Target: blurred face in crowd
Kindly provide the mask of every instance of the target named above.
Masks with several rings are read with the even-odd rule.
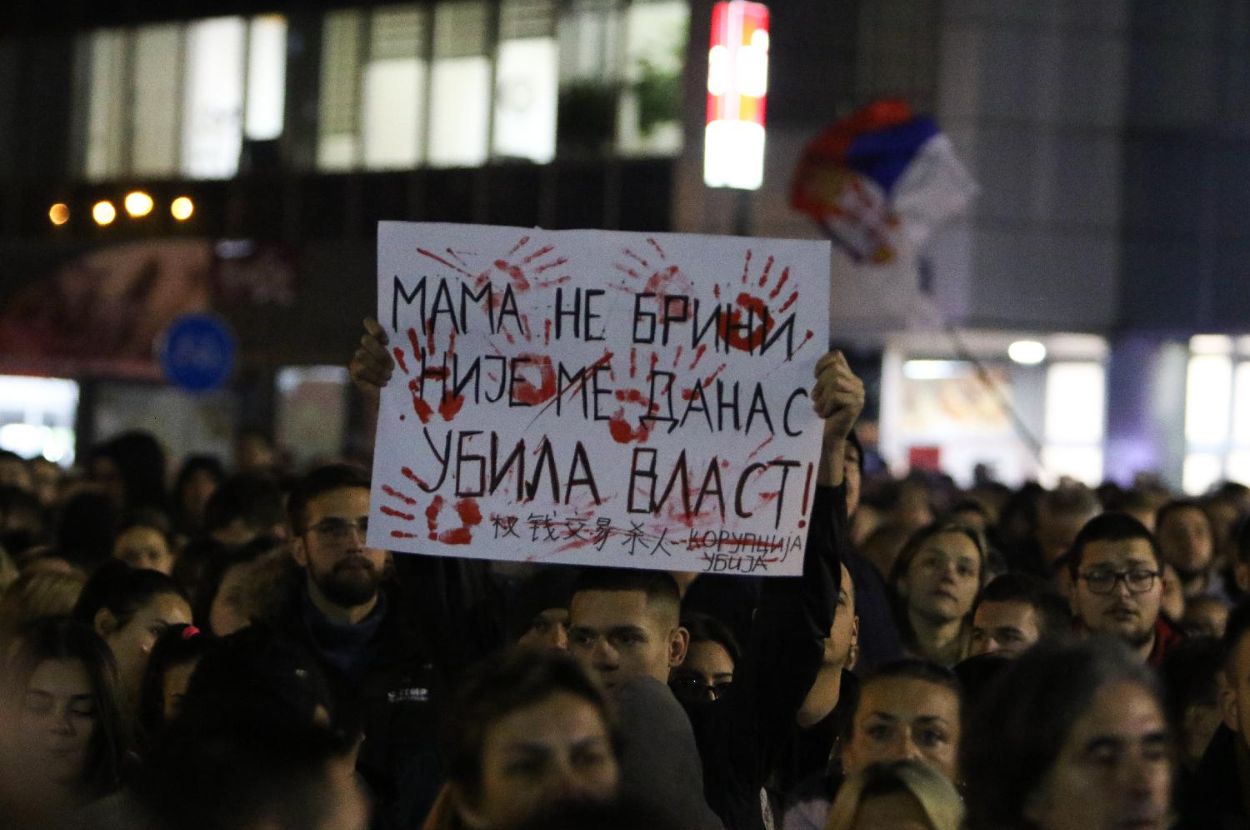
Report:
[[[862,486],[862,476],[860,470],[860,456],[859,451],[853,443],[847,441],[845,445],[844,466],[844,479],[846,490],[847,512],[848,516],[854,516],[858,508]]]
[[[667,684],[671,669],[683,663],[688,645],[688,632],[678,624],[678,610],[660,602],[649,602],[646,593],[640,590],[584,590],[574,594],[570,607],[569,651],[610,688],[637,677],[648,676]]]
[[[680,698],[692,702],[715,700],[732,684],[735,666],[734,660],[728,650],[718,642],[706,640],[690,643],[683,663],[672,671],[671,684]]]
[[[34,492],[34,484],[29,465],[21,459],[6,456],[0,458],[0,486],[14,487],[27,492]]]
[[[518,644],[531,647],[548,648],[567,650],[569,646],[568,631],[569,611],[565,608],[552,608],[541,611],[532,619],[529,627],[518,639]]]
[[[236,438],[234,449],[234,459],[237,470],[242,471],[258,471],[263,472],[269,469],[274,465],[275,457],[274,449],[265,437],[254,433],[243,433]]]
[[[848,775],[858,772],[872,763],[911,759],[927,762],[951,781],[955,780],[961,724],[958,696],[952,689],[926,680],[906,677],[880,677],[865,684],[853,719],[850,738],[843,750],[843,765]]]
[[[175,663],[166,667],[162,682],[162,715],[165,722],[173,720],[181,711],[182,701],[188,687],[191,676],[199,662],[198,658],[184,662]]]
[[[473,830],[504,830],[517,825],[540,809],[565,800],[607,800],[614,796],[618,787],[619,770],[608,726],[594,704],[567,691],[559,691],[545,699],[508,713],[486,729],[482,752],[480,785],[475,793],[456,789],[456,801],[461,818]]]
[[[120,509],[126,504],[126,489],[124,479],[119,469],[111,459],[104,457],[100,457],[93,460],[91,467],[91,479],[109,498],[115,508]]]
[[[852,648],[858,645],[859,619],[856,613],[854,582],[846,566],[841,565],[841,579],[836,612],[830,635],[826,640],[823,662],[825,666],[849,667]]]
[[[155,596],[122,626],[107,608],[99,610],[95,619],[95,628],[108,645],[116,661],[122,688],[135,700],[152,649],[161,633],[171,625],[192,623],[191,608],[182,597],[171,593],[162,593]]]
[[[1214,541],[1209,520],[1200,506],[1175,508],[1165,514],[1157,532],[1157,539],[1164,561],[1173,566],[1183,575],[1196,573],[1204,570],[1211,565],[1214,549]]]
[[[95,704],[89,674],[81,661],[76,659],[48,659],[39,664],[29,680],[18,717],[16,734],[25,771],[31,774],[33,781],[66,786],[78,783],[82,778],[89,745],[97,725]]]
[[[1228,605],[1223,599],[1208,596],[1195,598],[1186,603],[1182,626],[1189,636],[1203,636],[1218,639],[1224,635],[1230,609]]]
[[[35,494],[45,507],[51,507],[57,500],[62,474],[61,468],[57,464],[42,457],[37,457],[31,461],[29,465]]]
[[[209,618],[209,628],[216,636],[226,636],[248,627],[252,621],[250,617],[245,594],[256,570],[256,563],[247,562],[233,565],[226,570],[210,605]]]
[[[303,531],[293,542],[293,554],[296,562],[305,569],[314,598],[320,598],[335,606],[349,609],[373,604],[386,570],[387,552],[364,546],[369,509],[369,492],[366,488],[349,487],[327,491],[309,499],[305,513]]]
[[[164,534],[155,528],[137,525],[120,532],[114,541],[113,556],[135,568],[155,570],[168,575],[172,572],[174,557]]]
[[[1134,649],[1146,648],[1153,640],[1155,623],[1159,613],[1163,589],[1158,566],[1149,540],[1142,537],[1122,540],[1100,540],[1085,544],[1071,598],[1073,613],[1089,631],[1118,637]]]
[[[960,532],[942,532],[926,540],[911,560],[900,582],[900,590],[906,598],[910,612],[936,624],[961,619],[970,613],[978,591],[981,563],[978,548],[971,538]]]
[[[1123,681],[1106,685],[1095,694],[1089,709],[1074,723],[1053,766],[1024,804],[1024,815],[1040,830],[1110,830],[1130,827],[1140,830],[1163,830],[1167,827],[1172,774],[1166,726],[1160,706],[1150,692],[1136,683]]]
[[[187,479],[180,494],[182,511],[197,523],[202,523],[204,518],[207,504],[209,500],[219,483],[215,475],[206,469],[195,469]]]
[[[1019,601],[983,601],[978,606],[973,618],[971,646],[972,655],[996,653],[1005,656],[1015,658],[1037,643],[1041,633],[1035,608],[1030,603]]]
[[[1081,528],[1095,514],[1081,511],[1061,511],[1053,509],[1044,501],[1038,505],[1038,521],[1036,533],[1037,542],[1045,564],[1050,566],[1070,548]]]

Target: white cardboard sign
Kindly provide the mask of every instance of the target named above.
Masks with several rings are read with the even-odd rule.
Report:
[[[388,335],[397,368],[382,394],[375,452],[369,544],[394,551],[503,560],[769,575],[799,574],[814,490],[822,428],[810,402],[814,366],[828,342],[829,243],[745,238],[382,222],[378,240],[378,318]]]

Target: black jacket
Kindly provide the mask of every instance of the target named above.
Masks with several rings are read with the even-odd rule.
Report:
[[[1247,795],[1242,793],[1238,766],[1247,762],[1238,758],[1238,744],[1242,739],[1225,725],[1221,725],[1217,730],[1187,788],[1181,792],[1178,807],[1181,819],[1173,830],[1244,830],[1250,826],[1250,812],[1246,809]]]
[[[686,705],[703,763],[705,792],[708,803],[730,830],[754,830],[763,827],[761,791],[790,737],[796,713],[811,687],[823,659],[824,643],[832,626],[841,574],[840,555],[849,548],[844,488],[817,487],[811,527],[806,544],[802,577],[765,579],[750,639],[735,670],[734,683],[721,699],[713,703]]]
[[[375,613],[381,616],[371,637],[356,648],[357,654],[350,669],[342,668],[342,649],[327,641],[327,624],[312,605],[302,585],[282,613],[281,626],[287,634],[307,645],[318,658],[329,680],[336,704],[335,718],[346,724],[359,725],[364,736],[356,767],[374,794],[377,824],[386,827],[397,825],[396,815],[425,815],[438,793],[440,768],[437,749],[438,705],[444,695],[444,681],[421,637],[410,621],[405,600],[393,582],[386,589]]]

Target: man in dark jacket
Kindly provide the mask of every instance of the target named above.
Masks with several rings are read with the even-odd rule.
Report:
[[[307,644],[319,658],[330,680],[336,703],[336,717],[356,719],[364,735],[356,767],[374,792],[378,814],[385,825],[402,795],[405,814],[422,814],[437,794],[438,780],[436,704],[442,679],[407,616],[397,586],[386,581],[392,570],[388,552],[365,546],[371,482],[361,470],[344,464],[316,468],[297,483],[287,504],[293,536],[292,555],[304,574],[282,618],[282,628]],[[405,781],[402,794],[397,783],[402,773]]]
[[[1250,601],[1243,601],[1230,615],[1223,641],[1225,652],[1224,672],[1226,681],[1221,687],[1220,702],[1224,724],[1216,732],[1186,790],[1181,795],[1180,811],[1183,819],[1177,830],[1240,828],[1250,827]]]

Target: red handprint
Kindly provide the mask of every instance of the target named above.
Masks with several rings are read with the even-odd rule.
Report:
[[[454,510],[460,520],[460,526],[438,531],[440,518],[447,501],[440,495],[436,495],[424,511],[426,518],[429,539],[451,545],[466,545],[472,542],[472,529],[482,523],[482,515],[477,500],[470,498],[462,498],[455,503]],[[414,512],[409,512],[418,506],[417,500],[390,485],[384,485],[382,489],[385,494],[403,503],[407,509],[399,509],[384,504],[380,509],[383,514],[400,519],[407,523],[415,523],[417,518]],[[419,534],[413,531],[395,529],[390,532],[393,538],[417,538]]]
[[[455,355],[455,331],[449,332],[447,350],[442,354],[441,363],[434,363],[438,354],[432,324],[427,324],[426,344],[421,344],[417,331],[411,327],[406,331],[412,352],[406,352],[403,346],[396,345],[392,350],[397,365],[404,374],[409,376],[408,387],[412,400],[413,410],[423,424],[429,423],[435,410],[427,396],[427,384],[432,383],[441,391],[437,406],[438,412],[444,421],[452,421],[464,405],[464,395],[454,395],[447,361]],[[409,368],[408,359],[409,355],[414,359],[415,376]]]

